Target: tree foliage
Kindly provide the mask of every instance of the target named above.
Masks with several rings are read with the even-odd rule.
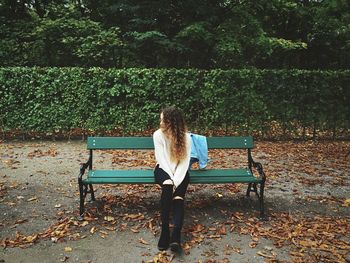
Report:
[[[96,1],[88,0],[0,0],[0,66],[90,66],[123,68],[127,67],[182,68],[223,69],[253,67],[260,68],[340,69],[348,68],[350,57],[350,5],[347,0],[305,1],[289,0],[230,1],[216,0],[163,1],[107,0]]]

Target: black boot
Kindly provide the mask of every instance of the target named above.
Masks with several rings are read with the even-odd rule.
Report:
[[[169,228],[169,215],[171,207],[171,203],[173,191],[173,186],[171,185],[163,185],[162,187],[162,191],[160,203],[161,207],[161,220],[162,226],[160,238],[158,244],[158,249],[162,251],[163,250],[167,250],[169,246],[170,235]]]
[[[184,200],[180,199],[176,199],[174,200],[173,201],[173,215],[174,227],[171,238],[170,245],[171,250],[175,252],[179,252],[181,249],[181,232],[183,224],[184,218]]]

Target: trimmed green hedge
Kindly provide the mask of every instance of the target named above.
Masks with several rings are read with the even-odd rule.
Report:
[[[18,130],[25,132],[67,132],[78,128],[91,133],[103,133],[117,130],[125,134],[156,128],[159,121],[159,110],[166,105],[177,105],[184,111],[191,130],[205,133],[209,131],[228,133],[267,135],[277,129],[280,134],[287,133],[297,137],[305,136],[311,129],[314,133],[328,131],[332,133],[348,131],[350,110],[350,71],[259,70],[216,70],[138,69],[63,68],[0,68],[0,123],[2,131]]]

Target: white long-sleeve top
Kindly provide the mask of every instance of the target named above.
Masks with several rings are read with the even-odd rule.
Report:
[[[176,188],[179,186],[183,180],[188,170],[189,166],[191,150],[191,139],[189,134],[187,132],[186,135],[187,153],[185,158],[178,163],[171,160],[170,153],[170,146],[171,142],[166,136],[161,129],[159,129],[153,133],[153,138],[155,150],[155,156],[157,163],[161,169],[163,169],[170,177],[173,181]]]

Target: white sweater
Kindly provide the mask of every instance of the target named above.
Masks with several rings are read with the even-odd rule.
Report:
[[[176,188],[179,186],[183,180],[187,172],[189,167],[191,148],[191,139],[188,133],[186,135],[187,153],[185,158],[178,163],[176,162],[172,162],[170,156],[170,141],[162,131],[159,129],[153,133],[153,138],[155,149],[155,156],[157,163],[161,169],[163,169],[170,177],[173,181]]]

